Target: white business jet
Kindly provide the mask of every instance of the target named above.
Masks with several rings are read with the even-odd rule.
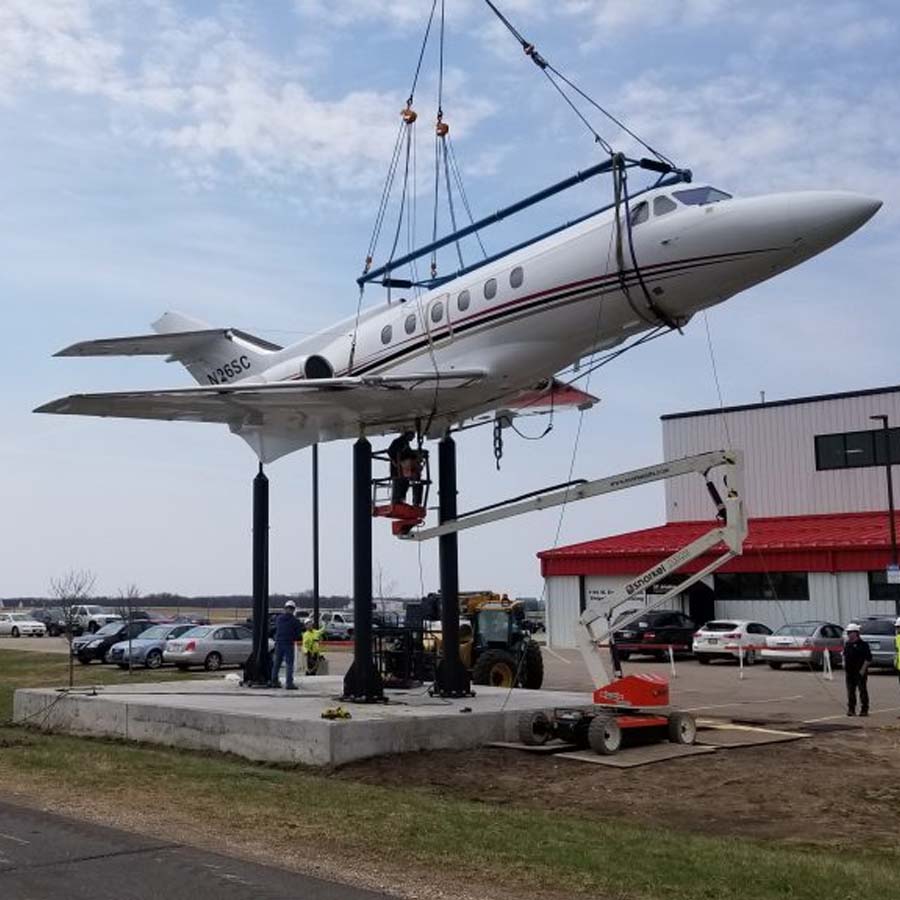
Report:
[[[534,243],[482,265],[410,299],[381,304],[284,349],[235,328],[215,328],[171,311],[154,323],[154,334],[87,341],[63,349],[56,356],[164,355],[185,365],[200,386],[177,389],[71,395],[39,407],[35,412],[220,423],[245,440],[264,463],[314,443],[412,429],[433,436],[488,413],[549,405],[590,405],[595,399],[554,379],[555,374],[594,352],[607,350],[660,325],[683,327],[695,314],[818,254],[859,229],[881,206],[880,201],[852,193],[829,191],[786,193],[739,199],[712,187],[684,184],[647,191],[634,198],[625,221],[621,208],[609,208]]]

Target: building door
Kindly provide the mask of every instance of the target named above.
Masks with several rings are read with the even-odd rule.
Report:
[[[698,627],[716,618],[715,605],[715,594],[712,588],[702,582],[698,582],[690,587],[686,593],[687,603],[687,612],[689,616]]]

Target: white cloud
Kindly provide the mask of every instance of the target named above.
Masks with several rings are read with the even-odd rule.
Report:
[[[881,128],[881,123],[900,119],[900,87],[888,79],[855,93],[836,93],[820,80],[789,87],[777,79],[732,75],[676,87],[652,77],[635,81],[623,88],[622,107],[633,111],[629,124],[682,163],[693,167],[698,178],[716,180],[745,194],[758,191],[805,188],[844,188],[869,193],[889,202],[882,218],[900,204],[900,137]]]

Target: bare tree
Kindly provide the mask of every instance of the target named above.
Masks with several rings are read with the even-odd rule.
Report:
[[[377,599],[380,607],[382,622],[387,622],[386,609],[386,601],[392,597],[396,591],[396,580],[392,578],[385,572],[380,560],[376,564],[376,573],[375,577],[377,586]]]
[[[133,673],[132,652],[132,636],[131,629],[135,604],[141,598],[141,592],[136,584],[130,583],[124,588],[119,590],[116,609],[117,613],[128,625],[128,632],[129,674]]]
[[[69,671],[69,687],[74,686],[74,659],[72,653],[72,644],[76,620],[75,613],[77,606],[85,603],[90,599],[97,575],[88,570],[78,570],[72,569],[63,575],[50,581],[50,593],[62,611],[65,628],[65,636],[68,643]]]

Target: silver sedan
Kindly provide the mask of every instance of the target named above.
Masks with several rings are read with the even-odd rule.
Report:
[[[186,632],[176,639],[167,641],[163,655],[164,661],[184,670],[192,666],[201,666],[208,671],[216,671],[224,665],[242,665],[250,656],[252,649],[252,631],[240,625],[210,625],[196,627]]]

